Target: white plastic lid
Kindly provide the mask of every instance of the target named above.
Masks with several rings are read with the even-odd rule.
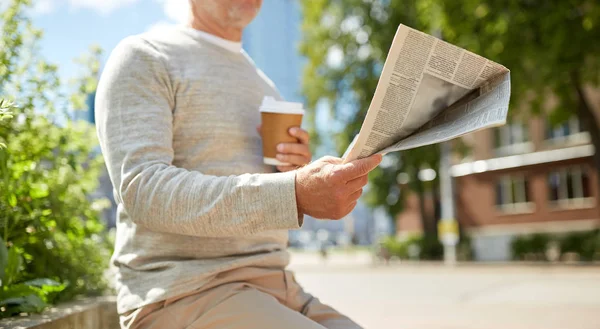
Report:
[[[291,114],[295,114],[304,115],[305,113],[302,103],[293,102],[277,101],[273,97],[269,96],[264,96],[260,109],[260,112],[280,113]]]

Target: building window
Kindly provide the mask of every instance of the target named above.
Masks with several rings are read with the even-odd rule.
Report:
[[[593,202],[590,187],[590,179],[586,170],[580,166],[574,166],[555,171],[550,173],[548,177],[549,196],[549,200],[552,205],[564,207],[575,207],[586,206]]]
[[[500,177],[496,184],[496,205],[498,209],[504,212],[513,212],[517,213],[522,212],[531,212],[533,205],[530,197],[529,184],[528,179],[522,175],[509,175]]]
[[[547,124],[546,135],[546,139],[558,139],[563,138],[582,132],[581,129],[580,124],[578,119],[574,117],[558,125],[552,125],[549,123]]]
[[[494,129],[494,140],[495,152],[497,156],[505,156],[515,154],[527,153],[532,151],[532,145],[530,142],[529,133],[527,127],[521,123],[513,123]]]
[[[582,129],[580,121],[575,117],[572,118],[558,125],[551,125],[548,121],[546,124],[546,141],[551,147],[562,144],[562,146],[586,144],[591,142],[590,135]]]

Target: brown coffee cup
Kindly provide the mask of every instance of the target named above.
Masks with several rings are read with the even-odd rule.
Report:
[[[304,112],[302,103],[297,103],[278,101],[271,97],[265,97],[260,108],[262,124],[261,130],[262,134],[263,150],[263,162],[268,165],[279,166],[289,165],[288,163],[284,163],[276,159],[277,149],[277,145],[281,143],[296,143],[299,141],[289,133],[289,129],[293,127],[300,127],[303,119]]]

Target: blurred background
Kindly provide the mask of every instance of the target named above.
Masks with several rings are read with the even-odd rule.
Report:
[[[323,221],[307,218],[301,230],[289,232],[293,267],[308,289],[351,315],[368,328],[501,328],[600,328],[600,152],[600,79],[600,3],[594,0],[555,1],[517,0],[504,1],[378,0],[265,0],[261,12],[243,35],[243,48],[274,82],[287,100],[303,102],[309,110],[303,124],[312,134],[314,159],[325,155],[340,156],[360,129],[396,29],[401,23],[434,35],[507,66],[512,72],[512,94],[509,123],[502,127],[480,131],[451,142],[387,155],[379,168],[371,174],[368,187],[356,210],[341,221]],[[0,0],[0,237],[2,241],[0,309],[2,316],[41,311],[48,305],[68,301],[79,295],[110,294],[109,281],[104,274],[110,256],[115,222],[115,204],[94,131],[94,92],[105,61],[118,42],[127,36],[186,22],[187,0]]]

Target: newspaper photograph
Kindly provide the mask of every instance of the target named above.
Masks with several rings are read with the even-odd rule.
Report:
[[[386,153],[414,148],[446,141],[477,130],[505,124],[510,96],[510,71],[501,65],[427,34],[408,27],[404,25],[400,25],[395,36],[372,100],[360,131],[346,151],[343,157],[346,162],[378,153]]]

